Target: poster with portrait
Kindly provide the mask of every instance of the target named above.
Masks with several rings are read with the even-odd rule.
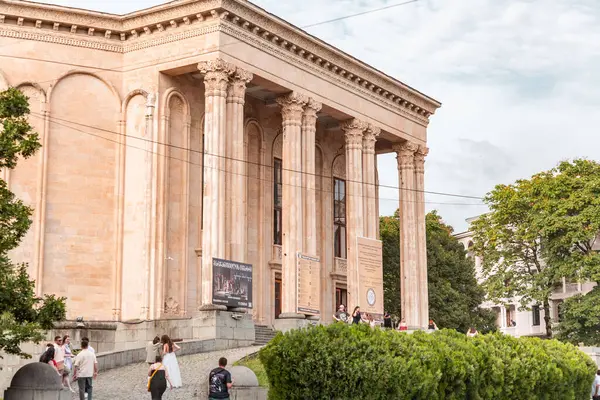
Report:
[[[252,308],[252,265],[217,258],[213,258],[213,304],[237,308]]]
[[[298,252],[297,257],[297,313],[316,316],[320,315],[320,259],[299,253]]]
[[[357,239],[357,253],[359,273],[359,290],[361,311],[364,313],[372,314],[375,319],[382,319],[384,311],[383,292],[383,270],[382,247],[382,241],[359,237]]]

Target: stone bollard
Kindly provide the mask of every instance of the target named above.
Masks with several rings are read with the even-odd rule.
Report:
[[[266,388],[259,387],[258,380],[253,371],[246,367],[242,366],[232,366],[230,370],[234,384],[230,392],[231,400],[267,400],[267,392],[268,392]]]
[[[25,365],[18,370],[13,377],[10,386],[4,393],[4,400],[71,400],[70,392],[63,390],[61,379],[54,368],[47,364],[39,362],[34,362]]]

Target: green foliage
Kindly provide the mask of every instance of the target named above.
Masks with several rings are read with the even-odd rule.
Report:
[[[383,272],[384,286],[384,307],[387,312],[399,316],[401,312],[400,307],[400,260],[399,237],[399,227],[398,210],[393,216],[388,216],[380,217],[380,237],[382,241]]]
[[[57,298],[53,295],[40,298],[35,295],[35,283],[28,276],[25,264],[14,265],[9,259],[8,252],[18,246],[30,227],[33,210],[16,197],[8,188],[6,182],[0,179],[0,288],[0,350],[26,358],[31,357],[20,350],[20,344],[29,341],[40,342],[43,338],[43,331],[52,328],[53,322],[65,318],[65,298]],[[33,155],[40,147],[37,134],[33,131],[26,118],[29,112],[28,99],[17,89],[8,89],[0,94],[0,168],[14,169],[19,160]]]
[[[254,372],[257,378],[258,382],[261,387],[269,388],[269,383],[267,374],[263,365],[258,357],[258,354],[253,354],[242,359],[233,364],[238,366],[244,366],[248,368]]]
[[[600,164],[587,160],[575,160],[571,162],[563,162],[551,170],[539,173],[527,180],[519,180],[510,185],[499,185],[485,197],[491,212],[477,219],[472,226],[475,238],[475,252],[483,258],[482,272],[485,279],[485,287],[490,299],[500,303],[503,299],[519,296],[522,308],[527,308],[533,303],[543,305],[547,335],[552,335],[549,313],[549,299],[556,287],[560,285],[563,277],[576,281],[589,280],[600,281],[600,254],[592,249],[600,230]]]
[[[291,331],[285,334],[280,334],[258,353],[270,381],[269,400],[318,399],[361,399],[434,400],[438,399],[509,400],[519,399],[574,400],[588,398],[596,367],[592,360],[573,346],[554,341],[525,338],[520,339],[499,334],[480,335],[474,338],[447,329],[430,334],[421,331],[410,334],[371,328],[365,325],[349,326],[343,323]]]
[[[583,296],[579,295],[568,299],[564,302],[561,310],[562,314],[562,320],[559,326],[557,334],[558,339],[575,345],[582,344],[588,346],[597,346],[600,342],[600,286],[596,286],[592,291]]]
[[[426,219],[428,283],[429,287],[429,308],[430,316],[436,323],[440,327],[456,329],[465,333],[469,327],[474,326],[481,332],[487,332],[495,330],[495,315],[492,311],[479,308],[484,299],[484,291],[477,283],[473,261],[467,257],[464,248],[452,234],[452,228],[444,223],[439,215],[434,211],[427,214]],[[380,217],[380,233],[383,244],[384,286],[385,308],[391,313],[400,315],[400,269],[399,228],[398,212],[392,217]]]

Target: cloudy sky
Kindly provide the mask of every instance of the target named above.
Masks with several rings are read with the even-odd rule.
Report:
[[[578,157],[600,158],[600,8],[595,0],[419,0],[410,4],[309,28],[308,32],[441,101],[444,105],[432,118],[428,132],[430,152],[426,164],[426,190],[481,197],[498,183],[507,183],[554,166],[561,160]],[[302,26],[399,3],[403,0],[253,0],[258,5],[298,26]],[[484,212],[486,207],[466,204],[480,201],[426,194],[427,209],[438,209],[444,219],[458,231],[466,229],[465,218]],[[156,0],[45,0],[51,3],[92,9],[115,13],[124,13],[162,3]],[[381,185],[397,186],[396,162],[393,156],[380,156],[379,161]],[[397,207],[397,190],[381,188],[381,214],[391,214]]]

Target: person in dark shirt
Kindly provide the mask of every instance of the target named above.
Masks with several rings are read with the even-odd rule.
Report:
[[[390,312],[385,312],[384,319],[384,328],[388,329],[392,329],[392,322],[391,315],[388,313]]]
[[[227,365],[227,359],[223,357],[219,359],[219,367],[212,370],[209,375],[209,400],[226,399],[230,399],[229,392],[233,384],[230,372],[224,369]]]

